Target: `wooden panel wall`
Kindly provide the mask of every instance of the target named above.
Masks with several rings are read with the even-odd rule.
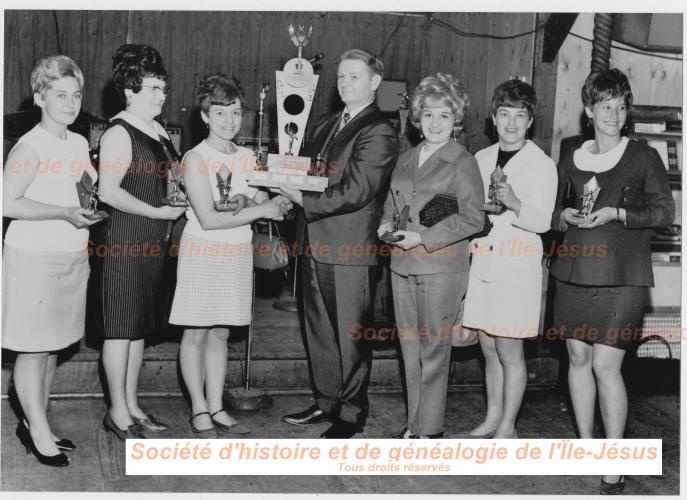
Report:
[[[584,81],[590,70],[592,43],[568,34],[558,54],[557,89],[553,130],[552,158],[557,161],[559,156],[560,140],[580,133],[580,121],[583,111],[580,94]],[[611,54],[611,66],[620,69],[628,76],[633,93],[635,104],[667,106],[682,106],[682,60],[673,61],[658,57],[612,49]],[[594,14],[588,13],[579,15],[570,32],[592,39]]]
[[[221,71],[235,75],[241,80],[249,107],[257,107],[257,92],[264,81],[274,81],[274,72],[297,53],[289,38],[287,30],[290,23],[314,26],[312,42],[303,52],[307,58],[320,51],[326,55],[317,71],[320,78],[311,117],[330,109],[336,104],[335,73],[339,55],[346,49],[358,47],[379,53],[384,49],[385,78],[406,81],[410,90],[426,75],[439,71],[453,74],[465,81],[472,103],[464,124],[469,132],[482,132],[493,87],[512,73],[531,75],[533,36],[504,41],[459,36],[421,17],[401,17],[389,14],[349,12],[269,12],[55,11],[9,11],[5,12],[5,113],[19,110],[31,97],[28,78],[36,58],[61,51],[74,59],[84,71],[87,85],[83,110],[96,116],[107,117],[113,113],[112,96],[105,90],[110,78],[111,58],[116,48],[127,41],[150,44],[159,50],[165,60],[172,90],[160,119],[185,126],[185,147],[189,145],[196,105],[195,88],[199,78],[210,72]],[[532,29],[534,17],[531,13],[454,13],[434,13],[437,18],[466,32],[508,34]],[[274,92],[266,98],[267,131],[275,125]],[[254,129],[249,116],[242,133],[250,135]]]

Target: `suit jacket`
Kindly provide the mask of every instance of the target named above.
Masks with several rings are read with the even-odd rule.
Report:
[[[519,216],[509,209],[500,215],[489,215],[493,227],[487,237],[476,239],[472,242],[473,258],[471,268],[471,275],[487,282],[508,280],[524,278],[531,279],[541,278],[543,251],[541,238],[538,233],[549,231],[556,198],[557,178],[556,164],[538,146],[528,140],[523,148],[509,160],[504,170],[508,182],[521,202]],[[496,165],[499,148],[498,143],[480,151],[476,155],[486,194],[490,181],[490,177]]]
[[[630,140],[617,165],[606,172],[596,173],[579,170],[574,164],[572,151],[560,162],[557,204],[553,215],[552,226],[554,230],[560,230],[560,215],[563,209],[564,192],[569,179],[572,183],[577,199],[575,208],[580,209],[584,184],[595,174],[600,190],[592,211],[605,207],[621,207],[626,209],[626,223],[613,221],[591,229],[582,229],[572,225],[566,229],[561,245],[553,252],[552,274],[560,280],[581,285],[598,286],[653,286],[650,241],[654,228],[668,226],[673,222],[675,215],[675,206],[664,165],[657,152],[642,141]]]
[[[450,140],[436,151],[418,168],[421,144],[401,155],[391,180],[390,190],[384,208],[383,221],[391,223],[396,210],[401,211],[406,203],[410,208],[407,230],[417,232],[421,235],[423,244],[407,251],[397,248],[392,249],[391,270],[403,276],[467,271],[469,267],[468,242],[467,237],[483,229],[484,217],[480,207],[484,200],[484,190],[475,158],[459,143]],[[428,228],[419,223],[419,211],[438,194],[445,194],[456,198],[460,213],[449,216]]]
[[[298,235],[304,235],[305,229],[312,256],[316,261],[331,264],[367,266],[380,264],[386,259],[380,255],[381,243],[376,234],[381,216],[389,179],[398,155],[398,139],[396,131],[383,116],[374,102],[352,118],[348,124],[336,134],[330,137],[332,130],[339,123],[341,112],[331,113],[323,117],[313,129],[312,138],[304,149],[306,155],[311,157],[320,152],[327,158],[329,185],[323,193],[303,192],[303,207],[299,219]]]

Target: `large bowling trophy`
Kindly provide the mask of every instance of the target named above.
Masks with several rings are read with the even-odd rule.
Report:
[[[89,174],[84,171],[80,179],[76,184],[76,188],[79,200],[80,206],[90,212],[84,216],[91,220],[101,220],[110,216],[106,211],[97,209],[99,200],[97,186],[95,186]]]
[[[306,191],[323,191],[329,183],[323,167],[319,173],[311,158],[298,156],[317,84],[319,77],[315,74],[311,63],[302,56],[303,48],[309,44],[312,33],[312,26],[306,31],[305,27],[289,25],[289,33],[292,41],[298,49],[298,56],[286,62],[282,71],[276,71],[276,94],[277,106],[279,154],[267,154],[266,169],[261,164],[248,176],[248,184],[254,186],[277,187],[282,184],[295,189]]]

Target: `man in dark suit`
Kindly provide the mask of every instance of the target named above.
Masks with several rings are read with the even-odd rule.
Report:
[[[398,156],[398,140],[396,131],[384,118],[374,102],[383,74],[383,64],[380,59],[364,51],[355,49],[342,54],[338,68],[337,89],[346,109],[323,116],[314,128],[305,150],[307,155],[312,157],[319,153],[327,159],[328,188],[323,193],[303,192],[282,188],[281,192],[303,208],[300,215],[299,232],[302,236],[301,257],[301,271],[305,333],[315,405],[303,411],[283,416],[284,421],[298,426],[328,420],[334,424],[320,436],[326,438],[349,438],[364,428],[368,407],[367,391],[371,361],[371,350],[360,337],[360,329],[371,325],[375,289],[380,275],[383,258],[380,254],[381,243],[376,234],[388,188],[388,182]]]

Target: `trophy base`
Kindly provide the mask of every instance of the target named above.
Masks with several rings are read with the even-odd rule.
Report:
[[[278,187],[282,184],[289,188],[304,191],[309,191],[322,192],[327,188],[329,180],[327,177],[322,177],[299,174],[270,172],[258,171],[253,171],[249,176],[247,181],[250,186],[273,187]]]
[[[503,206],[486,203],[481,206],[481,210],[489,213],[496,214],[500,214],[504,212],[505,212],[505,208]]]
[[[90,214],[86,214],[85,217],[90,220],[102,220],[106,218],[110,217],[110,214],[103,210],[99,210]]]
[[[246,389],[242,388],[233,388],[228,390],[223,399],[226,406],[235,411],[256,411],[273,407],[272,397],[266,394],[264,390],[255,388]]]
[[[230,202],[224,203],[220,201],[215,201],[214,204],[215,204],[215,208],[216,210],[221,212],[230,211],[235,211],[238,206],[238,202]]]
[[[405,238],[404,237],[403,235],[396,235],[395,236],[393,232],[388,231],[381,235],[380,240],[381,240],[388,243],[395,243],[400,241]]]
[[[161,200],[164,205],[165,205],[173,207],[188,207],[190,206],[187,200],[182,198],[171,198],[165,197]]]

